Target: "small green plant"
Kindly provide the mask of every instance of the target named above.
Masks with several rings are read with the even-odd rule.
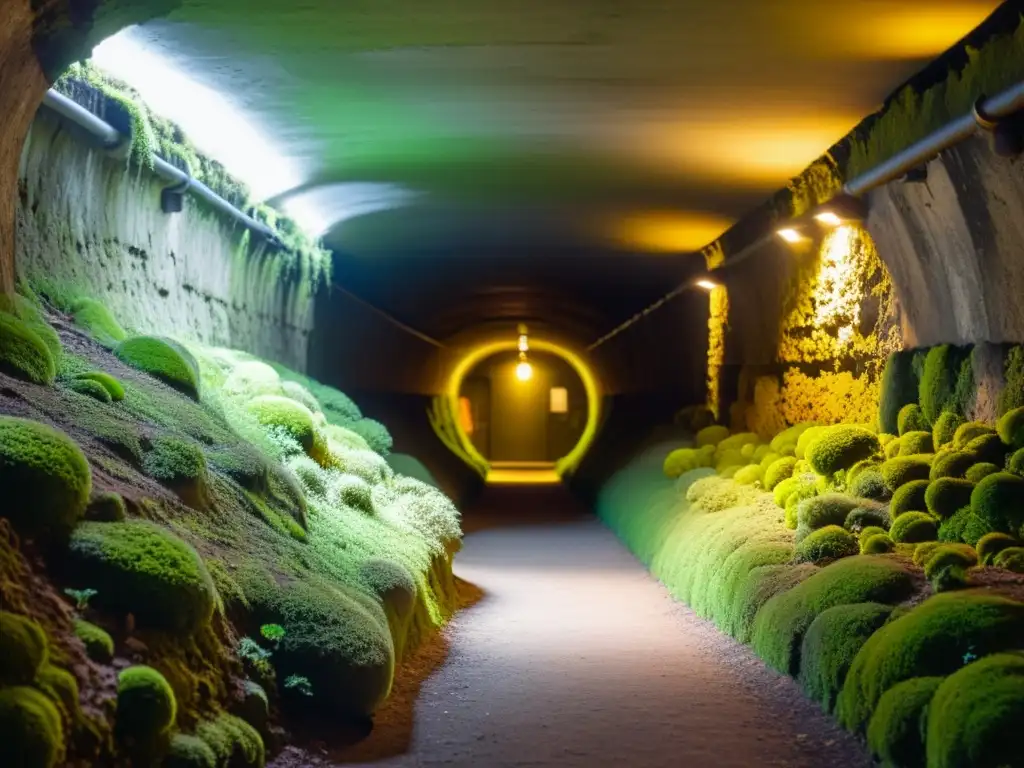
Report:
[[[239,657],[256,665],[266,662],[271,657],[271,652],[259,645],[256,641],[249,637],[242,637],[238,644],[237,651]]]
[[[281,640],[285,637],[286,633],[285,629],[280,624],[266,624],[261,626],[260,631],[262,637],[272,643],[274,650],[277,650]]]
[[[66,588],[64,592],[75,601],[77,611],[84,611],[88,608],[88,604],[91,599],[98,594],[97,590],[89,588],[79,590],[79,589]]]
[[[289,690],[293,689],[306,696],[313,696],[313,691],[309,679],[303,676],[295,675],[289,675],[284,682],[284,688]]]
[[[968,650],[964,653],[963,658],[963,663],[965,666],[975,660],[979,658],[975,651],[975,647],[973,644],[968,647]]]

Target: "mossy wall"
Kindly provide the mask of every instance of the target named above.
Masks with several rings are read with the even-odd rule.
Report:
[[[189,338],[206,344],[244,349],[303,371],[307,369],[308,339],[313,323],[314,296],[308,279],[283,272],[283,260],[240,226],[210,212],[196,198],[187,198],[185,212],[165,215],[160,208],[161,179],[91,147],[43,109],[33,122],[21,157],[16,261],[19,277],[49,292],[85,295],[101,300],[129,330]]]

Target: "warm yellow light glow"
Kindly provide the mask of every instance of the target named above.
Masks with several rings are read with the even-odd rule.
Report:
[[[813,217],[819,222],[824,225],[832,227],[837,227],[843,222],[838,215],[831,211],[823,211],[817,214]]]
[[[468,397],[460,397],[459,402],[459,414],[460,426],[467,435],[472,435],[474,431],[474,426],[471,403]]]
[[[520,334],[518,342],[518,348],[520,352],[524,352],[528,351],[529,347],[528,338],[526,334]]]
[[[992,0],[962,0],[942,3],[878,3],[869,13],[860,8],[850,8],[851,17],[836,25],[835,13],[837,9],[829,8],[830,22],[843,30],[843,34],[836,36],[832,53],[852,54],[864,58],[900,58],[907,59],[930,58],[946,50],[985,19],[998,4]]]
[[[643,251],[661,253],[681,253],[700,249],[716,239],[733,224],[732,220],[713,213],[679,211],[675,212],[649,212],[625,216],[615,227],[614,238],[627,247]]]
[[[803,238],[798,231],[792,228],[785,228],[778,230],[777,234],[784,240],[789,243],[797,243],[803,240]]]
[[[549,409],[550,413],[559,414],[564,414],[568,412],[568,392],[566,388],[562,387],[554,387],[550,389],[549,398]]]
[[[516,375],[519,380],[523,382],[529,381],[532,377],[533,373],[533,369],[530,363],[524,360],[517,364],[516,369]]]
[[[556,463],[555,470],[559,476],[570,474],[577,466],[592,444],[596,436],[601,417],[601,392],[596,376],[585,359],[571,349],[560,344],[534,339],[532,345],[535,350],[558,356],[571,366],[583,383],[587,401],[587,415],[583,433],[574,448]],[[497,353],[516,351],[516,342],[512,338],[483,344],[471,349],[454,367],[448,377],[447,386],[447,396],[456,408],[464,379],[478,363]],[[466,434],[460,429],[459,447],[475,465],[489,468],[490,464],[473,445]]]
[[[696,281],[696,285],[706,291],[711,291],[718,287],[718,284],[712,281],[704,279]]]

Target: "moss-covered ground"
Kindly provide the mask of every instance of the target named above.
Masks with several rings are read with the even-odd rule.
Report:
[[[866,737],[873,753],[887,766],[1018,765],[1004,746],[1017,740],[1015,720],[1021,711],[1020,662],[1024,648],[1024,568],[1013,553],[1021,550],[1020,482],[1011,459],[1019,441],[1010,411],[996,427],[937,416],[937,452],[930,421],[918,410],[921,429],[905,429],[902,438],[881,438],[873,425],[795,425],[769,441],[715,427],[696,432],[692,445],[669,453],[647,452],[613,478],[600,495],[597,512],[672,594],[725,632],[750,645],[768,665],[795,678],[809,695],[851,730]],[[971,482],[957,471],[929,473],[937,465],[966,468],[983,462],[1008,467]],[[901,456],[883,445],[908,438],[914,446]],[[992,700],[975,687],[982,682],[991,688]],[[960,462],[943,461],[956,453]]]
[[[0,765],[116,764],[182,764],[263,765],[267,752],[282,745],[288,723],[313,710],[336,721],[365,721],[389,694],[396,664],[442,626],[457,605],[451,561],[461,544],[460,513],[435,486],[396,471],[382,454],[392,444],[384,426],[366,419],[344,394],[298,374],[233,350],[213,349],[177,340],[133,336],[91,332],[79,316],[24,301],[12,333],[45,326],[58,343],[34,346],[54,364],[54,377],[39,376],[29,365],[0,366],[0,484],[6,496],[0,514],[0,618],[13,647],[5,647],[0,694]]]

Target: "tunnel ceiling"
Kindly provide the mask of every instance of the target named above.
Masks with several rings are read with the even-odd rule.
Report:
[[[528,6],[520,0],[185,0],[175,13],[132,33],[195,78],[227,95],[250,115],[302,172],[296,190],[319,198],[334,222],[324,241],[340,253],[346,284],[405,320],[438,333],[504,313],[546,313],[602,331],[685,277],[694,260],[683,255],[703,246],[840,138],[901,82],[979,23],[999,4],[977,0],[772,0],[549,0]],[[339,182],[394,183],[417,195],[401,207],[346,219],[346,205],[330,193]]]

